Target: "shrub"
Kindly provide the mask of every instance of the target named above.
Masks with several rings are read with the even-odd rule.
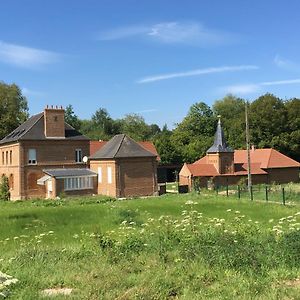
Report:
[[[0,184],[0,200],[2,200],[6,201],[10,200],[9,184],[8,179],[6,176],[2,176]]]

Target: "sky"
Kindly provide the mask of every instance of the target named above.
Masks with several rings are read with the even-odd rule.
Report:
[[[18,84],[28,101],[30,114],[41,112],[46,105],[72,105],[75,113],[81,118],[89,118],[99,108],[106,108],[113,118],[120,118],[129,113],[137,113],[143,116],[147,123],[167,124],[171,128],[183,119],[192,104],[202,101],[211,106],[214,102],[229,93],[252,101],[268,91],[284,99],[300,96],[300,56],[299,21],[300,1],[296,0],[244,0],[212,0],[208,1],[192,0],[62,0],[10,0],[1,2],[0,11],[0,81]]]

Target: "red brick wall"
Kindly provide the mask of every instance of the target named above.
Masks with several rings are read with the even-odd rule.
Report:
[[[48,137],[65,137],[65,126],[64,115],[64,111],[63,109],[55,108],[46,108],[44,111],[44,124],[45,136]]]
[[[295,182],[299,182],[299,168],[276,168],[272,169],[268,169],[266,170],[268,173],[268,182],[271,183],[275,182],[276,183],[284,183]]]

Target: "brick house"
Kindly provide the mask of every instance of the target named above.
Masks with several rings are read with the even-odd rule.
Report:
[[[87,169],[86,164],[81,160],[85,156],[89,156],[89,139],[78,132],[64,121],[64,109],[56,107],[47,107],[43,112],[33,116],[0,141],[0,176],[6,175],[9,180],[11,199],[24,199],[36,197],[46,197],[51,198],[56,197],[59,193],[64,191],[68,194],[77,193],[94,193],[96,190],[96,174]]]
[[[104,144],[100,149],[92,154],[89,159],[90,163],[90,169],[98,174],[98,194],[108,195],[115,197],[122,197],[145,196],[157,194],[157,155],[149,151],[129,137],[124,134],[118,134],[109,141]]]
[[[206,187],[210,184],[217,185],[236,185],[242,178],[246,179],[248,173],[247,150],[233,150],[227,145],[221,125],[221,121],[219,120],[215,136],[214,143],[207,151],[207,155],[192,164],[184,164],[179,174],[179,180],[181,185],[188,185],[190,190],[196,177],[201,187]],[[292,159],[273,149],[253,149],[250,152],[250,168],[252,176],[252,180],[253,184],[268,183],[280,183],[299,182],[299,171],[300,163]]]

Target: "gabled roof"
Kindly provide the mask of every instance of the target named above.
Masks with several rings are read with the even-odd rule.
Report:
[[[156,149],[155,145],[150,141],[138,141],[140,142],[136,142],[140,145],[145,149],[150,152],[157,156],[157,161],[160,161],[160,158]],[[90,141],[90,154],[91,156],[103,147],[109,141]]]
[[[156,157],[156,155],[147,150],[125,134],[117,134],[110,140],[100,149],[92,155],[91,154],[90,159],[109,159],[119,158],[142,157]]]
[[[198,176],[216,176],[220,175],[217,171],[213,164],[186,164],[187,167],[192,175],[197,177]]]
[[[0,144],[10,143],[12,142],[16,142],[20,140],[47,140],[44,131],[44,113],[41,113],[34,115],[5,137],[0,141]],[[71,126],[65,122],[65,139],[74,140],[89,140],[89,139],[76,130]]]
[[[215,134],[214,143],[207,151],[207,153],[226,152],[234,152],[234,150],[230,147],[228,146],[226,141],[225,138],[223,130],[221,126],[221,120],[219,119],[216,132]]]
[[[255,149],[250,151],[250,157],[251,163],[260,163],[260,167],[264,169],[273,168],[297,167],[300,167],[300,163],[290,158],[276,150],[271,148],[269,149]],[[235,150],[234,155],[234,163],[246,163],[247,161],[247,150]]]

